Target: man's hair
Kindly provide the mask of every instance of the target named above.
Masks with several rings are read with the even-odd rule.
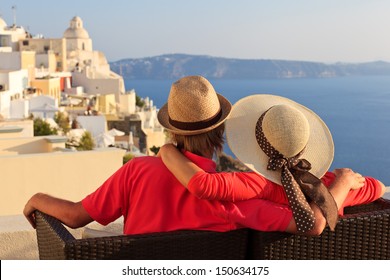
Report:
[[[212,157],[214,153],[218,153],[222,151],[224,142],[224,132],[225,128],[224,123],[219,126],[205,133],[194,135],[178,135],[171,132],[170,135],[172,142],[176,144],[179,149],[183,149],[192,153],[199,155],[199,156]]]

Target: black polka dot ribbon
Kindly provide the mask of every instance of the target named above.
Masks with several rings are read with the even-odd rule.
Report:
[[[285,190],[297,227],[298,232],[303,233],[309,231],[314,227],[315,221],[314,213],[308,202],[313,201],[319,207],[324,215],[331,230],[333,231],[337,223],[338,217],[337,205],[333,197],[322,183],[321,180],[309,172],[311,165],[307,160],[300,158],[304,150],[295,156],[290,158],[286,158],[271,145],[263,133],[262,124],[263,119],[267,111],[258,119],[256,126],[256,138],[259,145],[262,150],[269,158],[267,168],[268,170],[281,171],[281,183]]]

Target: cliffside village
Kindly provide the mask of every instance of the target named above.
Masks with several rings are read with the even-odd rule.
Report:
[[[59,112],[64,114],[67,118],[71,129],[57,138],[56,142],[78,141],[85,131],[89,131],[92,136],[97,148],[114,147],[122,148],[136,155],[151,154],[150,148],[154,146],[158,147],[165,143],[165,135],[156,118],[157,110],[152,101],[147,98],[143,99],[143,107],[136,106],[136,93],[134,89],[127,91],[122,77],[111,70],[106,58],[102,52],[93,50],[92,40],[83,25],[81,17],[74,16],[70,21],[69,27],[63,32],[63,36],[59,38],[45,38],[41,35],[32,35],[22,27],[15,24],[9,25],[0,17],[0,139],[5,138],[33,137],[33,119],[40,118],[46,121],[54,128],[58,125],[53,119]],[[0,154],[7,154],[10,152],[2,150],[0,144]]]

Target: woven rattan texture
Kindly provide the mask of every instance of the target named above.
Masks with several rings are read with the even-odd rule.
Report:
[[[37,221],[39,225],[37,226],[38,244],[40,259],[160,259],[245,259],[248,245],[248,229],[243,229],[226,232],[225,233],[205,231],[182,231],[150,234],[134,235],[123,235],[117,236],[82,239],[74,239],[62,224],[57,220],[43,213],[37,212]]]
[[[40,259],[199,259],[297,259],[360,259],[390,259],[390,200],[380,199],[367,205],[350,207],[345,210],[345,215],[339,219],[336,229],[333,233],[327,227],[319,237],[309,237],[278,232],[263,232],[246,229],[237,230],[223,233],[206,231],[184,231],[150,234],[106,237],[83,239],[75,239],[63,225],[56,219],[40,212],[36,211],[37,223],[37,234]]]
[[[347,209],[345,215],[339,219],[335,232],[331,232],[327,227],[319,237],[311,237],[275,232],[268,232],[251,231],[249,251],[250,249],[249,257],[257,259],[335,259],[335,260],[344,259],[351,260],[356,259],[360,260],[371,259],[390,259],[390,200],[380,199],[370,204],[366,205],[351,207]]]

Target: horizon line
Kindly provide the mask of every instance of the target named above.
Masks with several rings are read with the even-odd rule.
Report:
[[[240,60],[255,60],[259,61],[263,60],[280,61],[300,62],[313,63],[319,63],[328,65],[337,64],[357,64],[376,63],[381,62],[386,63],[390,63],[390,61],[382,60],[381,59],[375,60],[356,62],[348,62],[340,61],[332,62],[328,62],[305,60],[290,59],[262,58],[239,58],[220,56],[216,56],[205,54],[196,54],[176,53],[164,53],[164,54],[139,57],[132,57],[122,58],[115,60],[111,61],[110,59],[109,63],[114,63],[119,62],[123,60],[136,59],[145,59],[158,57],[169,56],[180,55],[187,56],[206,57],[223,59]]]

